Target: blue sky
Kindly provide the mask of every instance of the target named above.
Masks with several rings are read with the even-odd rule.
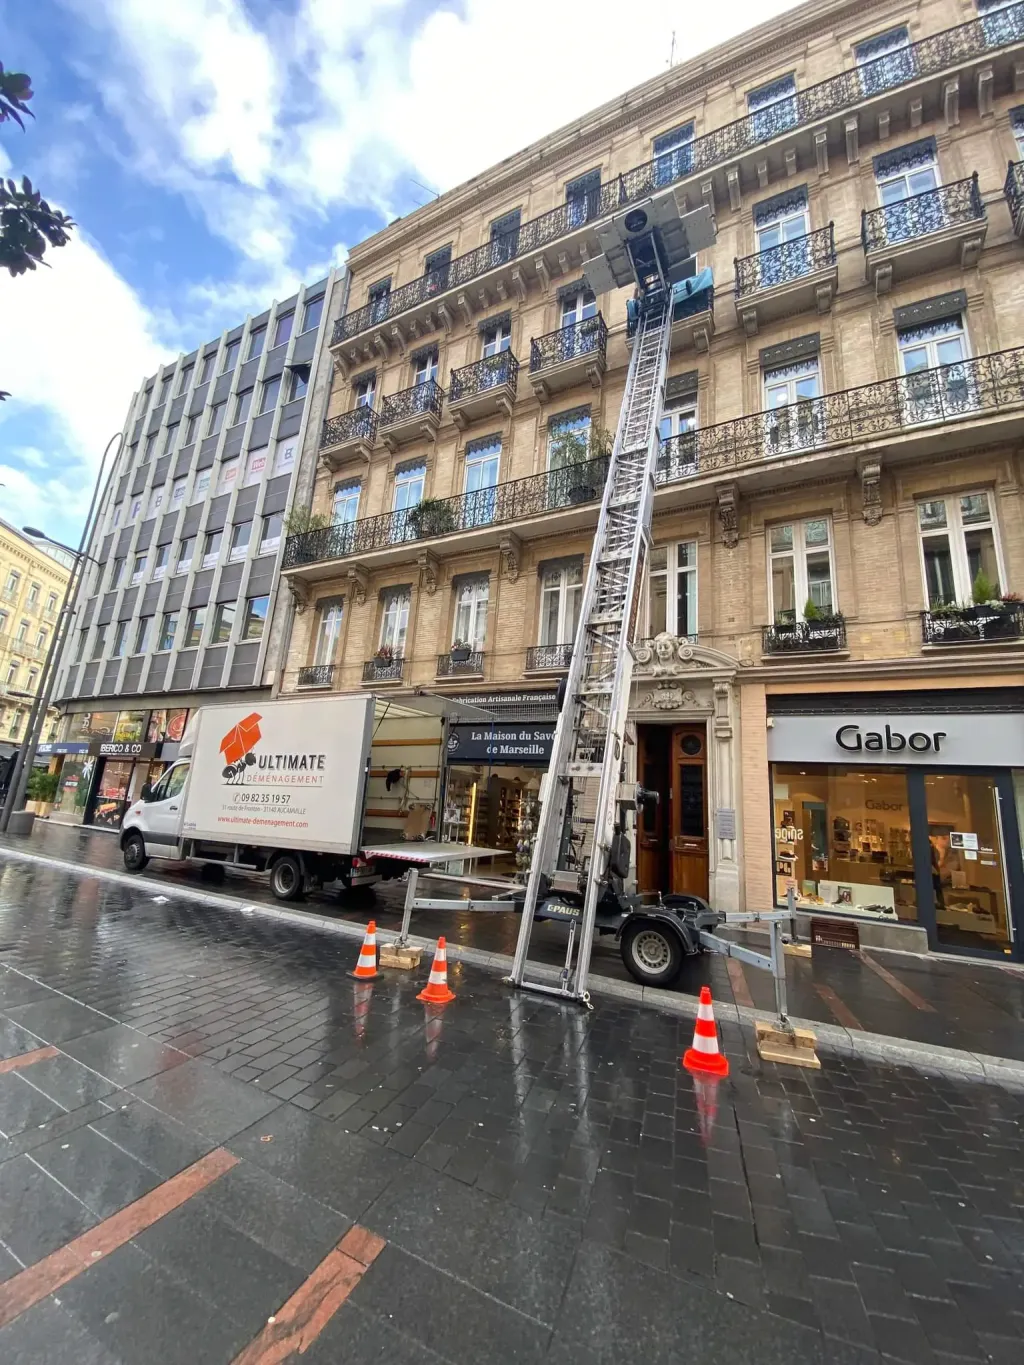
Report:
[[[625,42],[622,0],[518,0],[512,9],[493,0],[17,0],[0,8],[0,62],[33,77],[35,118],[23,134],[9,122],[0,130],[0,175],[25,174],[80,224],[71,246],[50,254],[52,269],[0,283],[0,386],[13,394],[0,411],[0,516],[16,524],[42,524],[58,537],[77,540],[101,450],[121,425],[133,390],[157,366],[344,261],[346,249],[429,197],[415,182],[444,191],[562,124],[666,68],[674,31],[676,60],[685,59],[794,5],[792,0],[737,0],[694,19],[685,0],[644,0],[644,39]]]

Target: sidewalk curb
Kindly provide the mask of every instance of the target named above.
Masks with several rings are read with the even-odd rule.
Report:
[[[1024,1062],[866,1032],[860,1032],[817,1021],[792,1018],[793,1026],[810,1029],[816,1036],[819,1050],[840,1056],[856,1057],[871,1062],[907,1066],[922,1073],[993,1085],[1024,1093]],[[301,910],[290,910],[246,901],[239,897],[171,884],[143,876],[78,864],[0,845],[0,860],[37,864],[80,877],[92,877],[157,895],[172,895],[186,900],[307,928],[316,928],[355,941],[364,939],[365,925]],[[697,1017],[697,998],[594,974],[590,982],[592,994],[624,1000],[688,1018]],[[512,967],[512,958],[507,955],[447,943],[450,959],[504,974]],[[719,1022],[752,1029],[757,1020],[772,1020],[770,1013],[724,1002],[715,1006]],[[544,982],[557,983],[561,969],[545,964],[532,964],[531,971]],[[410,935],[410,942],[424,949],[432,949],[434,941]],[[378,928],[379,942],[393,942],[398,934]]]

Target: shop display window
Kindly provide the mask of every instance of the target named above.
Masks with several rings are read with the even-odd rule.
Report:
[[[98,784],[91,823],[99,827],[118,828],[129,803],[128,793],[135,764],[129,760],[106,761],[103,765]]]
[[[113,740],[117,742],[130,743],[142,742],[145,733],[147,712],[140,711],[122,711],[118,713],[113,735]]]
[[[146,739],[150,743],[157,743],[165,741],[178,742],[182,739],[189,713],[187,708],[156,710],[151,713]]]
[[[70,715],[66,739],[72,742],[80,742],[97,739],[111,739],[118,719],[118,713],[113,711],[105,712],[93,712],[77,713]]]

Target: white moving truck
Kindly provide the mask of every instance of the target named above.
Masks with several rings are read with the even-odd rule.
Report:
[[[316,887],[335,882],[347,888],[401,875],[409,866],[468,856],[465,846],[433,844],[442,794],[448,718],[486,719],[485,713],[447,698],[426,695],[393,699],[369,693],[280,699],[253,706],[220,704],[200,708],[182,743],[179,758],[124,816],[119,837],[126,869],[137,873],[153,858],[198,861],[268,874],[272,893],[280,900],[294,900]]]

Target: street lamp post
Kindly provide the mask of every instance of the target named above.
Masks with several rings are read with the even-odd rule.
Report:
[[[13,815],[24,807],[28,781],[34,762],[52,695],[75,613],[86,561],[91,559],[87,552],[107,489],[117,466],[117,459],[124,436],[119,432],[108,442],[101,460],[78,550],[61,545],[34,528],[25,528],[26,533],[58,545],[73,555],[74,560],[55,628],[43,666],[38,689],[30,713],[25,739],[18,751],[0,818],[0,833],[8,830]],[[105,483],[103,478],[108,455],[116,441],[118,450]]]

